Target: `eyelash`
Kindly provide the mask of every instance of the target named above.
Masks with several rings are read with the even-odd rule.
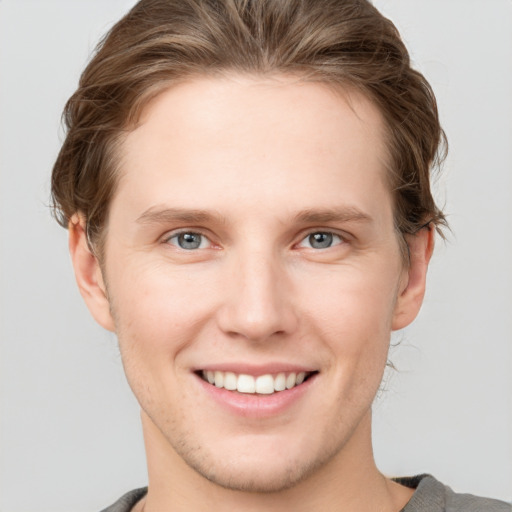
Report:
[[[164,240],[165,243],[168,243],[182,250],[187,251],[191,251],[199,249],[204,249],[204,247],[188,248],[181,247],[178,243],[173,243],[171,242],[173,239],[178,240],[180,236],[185,235],[193,235],[201,237],[200,246],[206,239],[211,245],[211,242],[207,236],[203,233],[199,231],[189,230],[184,230],[177,232],[173,233],[169,236],[166,236]]]
[[[324,230],[315,230],[306,233],[297,245],[298,246],[320,251],[346,243],[346,240],[343,236],[332,231]],[[211,242],[207,235],[206,235],[200,231],[188,230],[182,230],[165,237],[164,242],[172,245],[184,251],[193,251],[208,248],[206,247],[201,247],[206,239],[211,244]],[[178,241],[181,235],[193,235],[201,237],[201,239],[198,246],[186,248],[181,246]],[[311,244],[312,240],[310,239],[315,235],[329,235],[331,244],[325,247],[312,247]],[[310,244],[309,246],[302,245],[309,240]],[[336,244],[332,241],[337,239]],[[172,240],[176,240],[176,243],[173,243]],[[190,243],[193,244],[192,240]]]
[[[308,248],[319,250],[324,250],[336,246],[341,245],[347,241],[340,235],[331,231],[311,231],[303,237],[301,241],[298,245],[304,247],[303,243],[309,240],[311,243],[311,238],[315,235],[328,235],[331,239],[331,243],[334,239],[338,239],[339,243],[332,243],[327,247],[316,248],[309,246]]]

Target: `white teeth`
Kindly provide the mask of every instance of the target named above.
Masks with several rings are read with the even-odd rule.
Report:
[[[224,388],[228,390],[236,390],[237,388],[237,378],[235,374],[231,372],[226,372],[224,376]]]
[[[238,378],[237,387],[237,391],[244,393],[255,393],[255,381],[254,377],[249,375],[241,374]]]
[[[275,391],[282,391],[287,388],[286,387],[286,377],[284,373],[279,373],[274,380],[274,387]]]
[[[246,374],[236,374],[232,372],[226,372],[209,370],[202,372],[203,379],[217,387],[226,389],[232,391],[236,390],[241,393],[258,394],[270,394],[292,388],[303,383],[307,375],[306,372],[293,373],[286,374],[282,372],[276,375],[267,374],[256,377]]]
[[[220,371],[215,371],[215,375],[214,373],[215,379],[215,386],[221,388],[224,386],[224,373]]]
[[[294,373],[290,373],[286,379],[286,389],[290,389],[295,386],[296,382],[296,374]]]
[[[274,391],[274,380],[272,376],[268,374],[257,377],[256,382],[256,392],[260,394],[272,394]]]

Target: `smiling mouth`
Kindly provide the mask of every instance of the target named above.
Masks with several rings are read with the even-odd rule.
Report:
[[[318,373],[317,371],[309,372],[293,372],[261,375],[256,377],[248,374],[238,374],[231,372],[204,370],[197,373],[203,380],[216,387],[247,394],[260,394],[269,395],[291,389],[301,385],[305,382],[312,376]]]

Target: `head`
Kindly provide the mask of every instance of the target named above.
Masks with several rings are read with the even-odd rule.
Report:
[[[408,54],[394,26],[365,1],[184,1],[142,0],[108,33],[82,76],[78,90],[66,105],[67,136],[54,168],[52,190],[60,222],[70,228],[70,244],[80,289],[98,323],[117,332],[127,376],[143,410],[146,437],[174,464],[181,463],[223,487],[256,491],[280,490],[294,485],[330,463],[344,464],[338,456],[343,451],[357,461],[369,438],[369,410],[385,365],[390,332],[411,323],[421,305],[434,228],[446,223],[430,192],[430,173],[443,138],[432,91],[423,77],[410,68]],[[263,385],[257,395],[229,390],[241,374],[248,375],[246,386]],[[280,387],[293,375],[290,389],[266,396],[266,385]]]

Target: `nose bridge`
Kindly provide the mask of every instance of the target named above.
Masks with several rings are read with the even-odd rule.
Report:
[[[232,256],[230,263],[229,289],[220,316],[221,328],[227,333],[239,335],[250,340],[263,340],[275,334],[281,334],[290,333],[295,328],[296,320],[291,299],[285,267],[278,255],[270,247],[258,246],[254,244],[248,244],[248,246],[235,252]]]

